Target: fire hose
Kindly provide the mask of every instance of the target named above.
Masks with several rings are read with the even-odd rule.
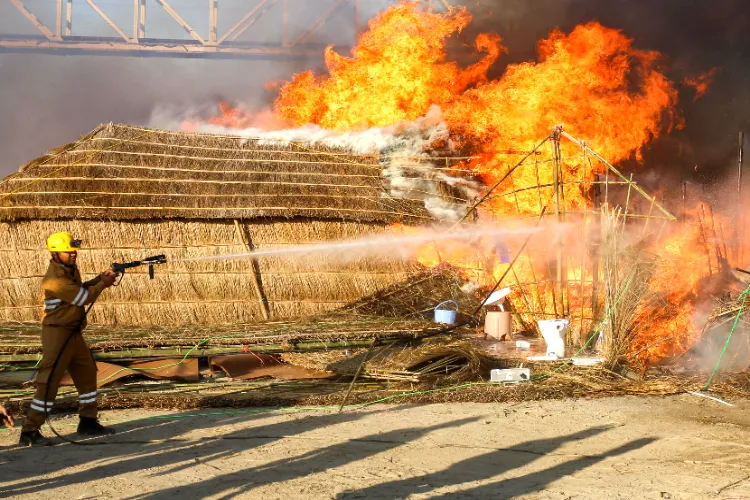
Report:
[[[124,263],[113,263],[111,267],[113,272],[120,274],[120,279],[115,286],[119,286],[127,269],[138,267],[144,265],[148,265],[149,269],[149,278],[154,280],[154,266],[168,263],[167,262],[165,255],[156,255],[139,261],[135,261]],[[54,361],[50,373],[50,377],[54,375],[55,371],[64,352],[71,339],[78,334],[82,334],[82,329],[88,315],[97,300],[95,299],[84,311],[83,315],[63,344]],[[49,418],[49,406],[45,403],[44,410],[45,420],[52,431],[57,437],[66,442],[77,445],[90,445],[94,443],[87,443],[67,438],[58,433],[52,424]],[[45,391],[44,402],[48,401],[50,384],[48,382]]]

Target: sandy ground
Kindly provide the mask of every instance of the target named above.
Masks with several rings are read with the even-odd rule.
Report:
[[[338,414],[328,411],[267,411],[215,410],[178,414],[150,411],[107,411],[102,418],[115,424],[121,433],[89,447],[65,445],[37,449],[16,447],[17,434],[0,431],[0,497],[47,499],[129,498],[136,499],[199,498],[424,498],[633,499],[750,498],[750,402],[736,400],[733,408],[686,394],[680,397],[550,401],[513,404],[448,404],[409,406],[377,406]],[[58,419],[64,432],[71,432],[76,421],[73,416]]]

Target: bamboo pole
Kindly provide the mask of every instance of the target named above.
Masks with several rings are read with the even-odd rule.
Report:
[[[656,203],[655,198],[651,197],[651,202],[647,216],[645,216],[645,221],[644,226],[642,231],[642,235],[645,235],[647,230],[649,221],[650,221],[653,210],[654,207]]]
[[[195,346],[188,345],[179,347],[157,348],[128,348],[120,350],[98,351],[92,351],[94,359],[104,361],[118,360],[122,361],[149,358],[183,358],[188,351],[194,350],[189,356],[191,358],[218,355],[247,353],[246,346],[239,345],[195,348]],[[352,339],[332,342],[318,341],[295,342],[292,351],[324,351],[332,349],[349,349],[359,347],[367,347],[371,343],[370,339]],[[257,353],[274,353],[289,352],[289,347],[287,343],[274,343],[270,344],[250,345],[250,351]],[[0,354],[0,362],[6,363],[33,362],[37,361],[39,357],[38,353],[32,354]],[[384,342],[403,338],[400,336],[381,338]]]
[[[736,225],[737,229],[735,235],[735,249],[736,265],[742,265],[743,254],[742,241],[744,234],[744,220],[741,213],[742,199],[742,173],[744,150],[744,132],[740,130],[739,134],[738,157],[737,199],[737,206]]]
[[[709,274],[713,276],[713,271],[710,254],[710,251],[705,233],[703,221],[700,213],[699,216],[699,224],[702,240],[703,238],[704,247],[706,255],[708,262]],[[703,210],[703,204],[701,204],[701,210]]]
[[[592,317],[596,319],[598,310],[598,299],[599,277],[600,246],[601,237],[600,233],[595,232],[591,242],[591,251],[593,258],[592,281]],[[600,210],[600,189],[598,185],[596,185],[594,191],[594,197],[593,204],[595,210]],[[598,182],[599,175],[595,173],[595,178]]]
[[[631,184],[627,181],[617,181],[611,180],[606,183],[603,181],[575,181],[561,182],[560,186],[580,186],[600,184],[619,185],[626,185]],[[515,190],[504,192],[488,198],[491,199],[504,198],[508,196],[536,189],[536,186],[531,186],[529,187],[519,188]],[[541,184],[540,187],[553,187],[555,183]],[[637,184],[634,181],[633,184]]]
[[[516,269],[511,269],[512,274],[516,283],[518,287],[521,292],[522,297],[527,307],[527,311],[531,312],[534,309],[531,302],[529,300],[525,290],[525,287],[521,285],[520,281],[515,270]]]
[[[552,142],[554,163],[553,164],[554,202],[556,219],[559,225],[562,221],[562,188],[560,184],[561,177],[560,146],[559,134],[553,131],[554,136]],[[565,287],[564,243],[562,238],[560,238],[557,245],[556,266],[557,287],[560,299],[560,307],[561,317],[565,317],[568,313],[566,304]]]
[[[726,258],[726,256],[722,255],[722,251],[719,242],[718,236],[715,225],[715,219],[713,211],[711,206],[709,203],[708,208],[708,212],[711,218],[711,226],[713,237],[714,245],[716,253],[717,259],[717,269],[721,270],[721,263],[718,261],[722,258]],[[705,213],[704,216],[705,219]]]
[[[363,358],[353,378],[343,399],[341,403],[338,411],[339,413],[343,410],[357,380],[364,366],[375,347],[377,343],[378,339],[377,338],[373,338],[370,345]]]
[[[687,217],[687,209],[686,205],[687,191],[687,181],[683,181],[682,186],[682,214],[681,219],[683,222],[686,221]]]
[[[623,232],[625,231],[625,227],[627,220],[629,209],[629,204],[631,193],[633,175],[631,172],[628,183],[628,188],[626,197],[626,201],[624,209]]]
[[[556,143],[556,148],[558,160],[558,177],[559,183],[561,211],[560,216],[560,221],[567,219],[566,215],[565,192],[565,183],[563,177],[564,172],[561,145],[559,139]],[[563,246],[561,250],[562,273],[563,281],[562,280],[563,296],[564,300],[563,305],[564,310],[563,313],[565,317],[570,317],[570,291],[568,279],[568,259],[565,258],[565,250]]]
[[[270,312],[268,303],[262,291],[257,261],[254,257],[250,257],[249,260],[253,288],[261,305],[261,311],[265,320],[269,320],[270,316]],[[234,218],[234,224],[241,242],[251,253],[254,249],[254,246],[248,235],[246,235],[238,220]]]
[[[580,306],[580,317],[579,338],[575,340],[579,343],[581,340],[580,335],[583,331],[584,319],[584,295],[585,291],[584,284],[584,270],[587,268],[586,263],[586,251],[589,238],[588,231],[586,230],[583,235],[583,240],[579,270],[580,274],[580,295],[579,300]],[[585,183],[586,177],[586,152],[585,148],[582,148],[582,164],[583,170],[582,175],[582,179]],[[584,196],[583,200],[584,206],[584,211],[588,209],[587,204],[587,196]],[[584,213],[583,218],[584,228],[586,228],[587,217]]]
[[[723,223],[719,222],[720,235],[725,259],[729,259],[728,253],[727,250],[726,242],[724,230]]]
[[[609,204],[608,196],[609,188],[609,172],[605,172],[605,199],[604,204],[608,206]]]
[[[628,180],[620,171],[610,164],[607,160],[580,141],[565,131],[561,131],[561,135],[582,147],[585,147],[588,153],[596,158],[600,161],[617,176],[626,181]],[[671,220],[677,220],[672,214],[659,204],[655,203],[656,200],[635,183],[632,184],[633,188],[640,194],[653,202],[660,211]]]
[[[556,147],[557,139],[552,141],[553,157],[553,189],[554,211],[557,222],[560,223],[560,202],[559,179],[559,165],[557,161],[558,156]],[[560,306],[562,310],[562,314],[564,314],[564,299],[562,295],[562,289],[561,285],[562,279],[562,243],[558,242],[556,249],[556,279],[555,288],[558,292],[558,296],[560,297]],[[558,313],[558,308],[555,306],[555,313]]]
[[[541,185],[539,171],[539,164],[537,159],[535,156],[535,170],[540,211],[542,211],[544,206],[542,199]],[[554,284],[553,283],[552,290],[553,307],[556,314],[557,308],[557,302]],[[551,269],[549,263],[549,259],[545,258],[547,265],[547,270],[548,276],[552,277],[551,274]],[[537,283],[538,296],[543,297],[545,293],[541,293],[540,289]],[[540,303],[540,305],[545,312],[546,310],[546,302],[542,307]]]
[[[528,247],[525,252],[533,282],[537,283],[537,278],[533,268],[533,264]],[[532,302],[528,300],[525,288],[522,288],[522,292],[525,300],[527,302],[528,310],[531,311],[532,309],[531,304]],[[518,215],[521,215],[521,210],[520,205],[517,194],[515,194],[514,197],[516,208]],[[513,175],[510,175],[509,178],[511,184],[511,188],[516,192],[515,185]],[[513,272],[516,282],[519,282],[515,269]],[[537,286],[537,296],[541,298],[540,291],[538,285]]]
[[[549,140],[552,136],[548,136],[535,146],[533,150],[527,154],[511,168],[507,171],[503,177],[502,177],[489,188],[486,193],[479,198],[468,210],[466,214],[457,221],[451,228],[451,230],[458,226],[465,220],[485,201],[489,198],[496,188],[502,184],[511,173],[520,166]]]

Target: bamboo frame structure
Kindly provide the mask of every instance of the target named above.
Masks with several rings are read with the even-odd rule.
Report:
[[[518,290],[512,306],[529,325],[543,318],[567,318],[578,332],[572,332],[570,341],[579,344],[600,317],[598,281],[600,277],[598,221],[601,216],[600,206],[619,206],[625,222],[628,226],[641,225],[643,237],[654,236],[647,233],[649,221],[656,220],[667,222],[677,220],[655,197],[646,192],[630,174],[626,176],[584,142],[567,133],[560,127],[555,128],[548,138],[552,144],[548,158],[542,156],[526,157],[512,170],[512,176],[506,173],[490,195],[482,200],[483,208],[489,212],[519,218],[536,217],[545,200],[550,200],[554,210],[545,218],[558,224],[581,224],[585,231],[576,234],[578,242],[562,239],[549,248],[525,248],[526,258],[516,264],[509,282],[505,285]],[[548,251],[552,254],[542,262],[539,257]],[[714,239],[719,250],[718,233],[714,230]],[[577,148],[578,154],[571,153],[569,147]],[[519,186],[518,177],[523,177],[525,182]]]

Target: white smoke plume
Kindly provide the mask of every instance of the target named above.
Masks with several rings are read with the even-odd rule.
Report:
[[[389,182],[387,196],[402,199],[421,199],[429,213],[438,219],[448,221],[458,220],[466,214],[469,204],[481,194],[483,185],[465,171],[443,166],[436,157],[438,144],[442,155],[457,154],[439,107],[433,105],[426,115],[414,121],[383,128],[374,127],[355,132],[339,132],[325,129],[315,125],[308,125],[296,128],[279,128],[281,124],[270,110],[247,112],[249,127],[240,129],[221,126],[203,122],[192,122],[191,130],[202,133],[236,136],[256,140],[261,144],[284,142],[302,142],[312,147],[323,146],[346,149],[358,154],[379,154],[384,168],[381,175]],[[165,109],[160,109],[152,115],[151,126],[176,130],[181,130],[186,119],[197,114],[195,110],[183,110],[178,116]],[[441,185],[451,193],[441,193]]]

